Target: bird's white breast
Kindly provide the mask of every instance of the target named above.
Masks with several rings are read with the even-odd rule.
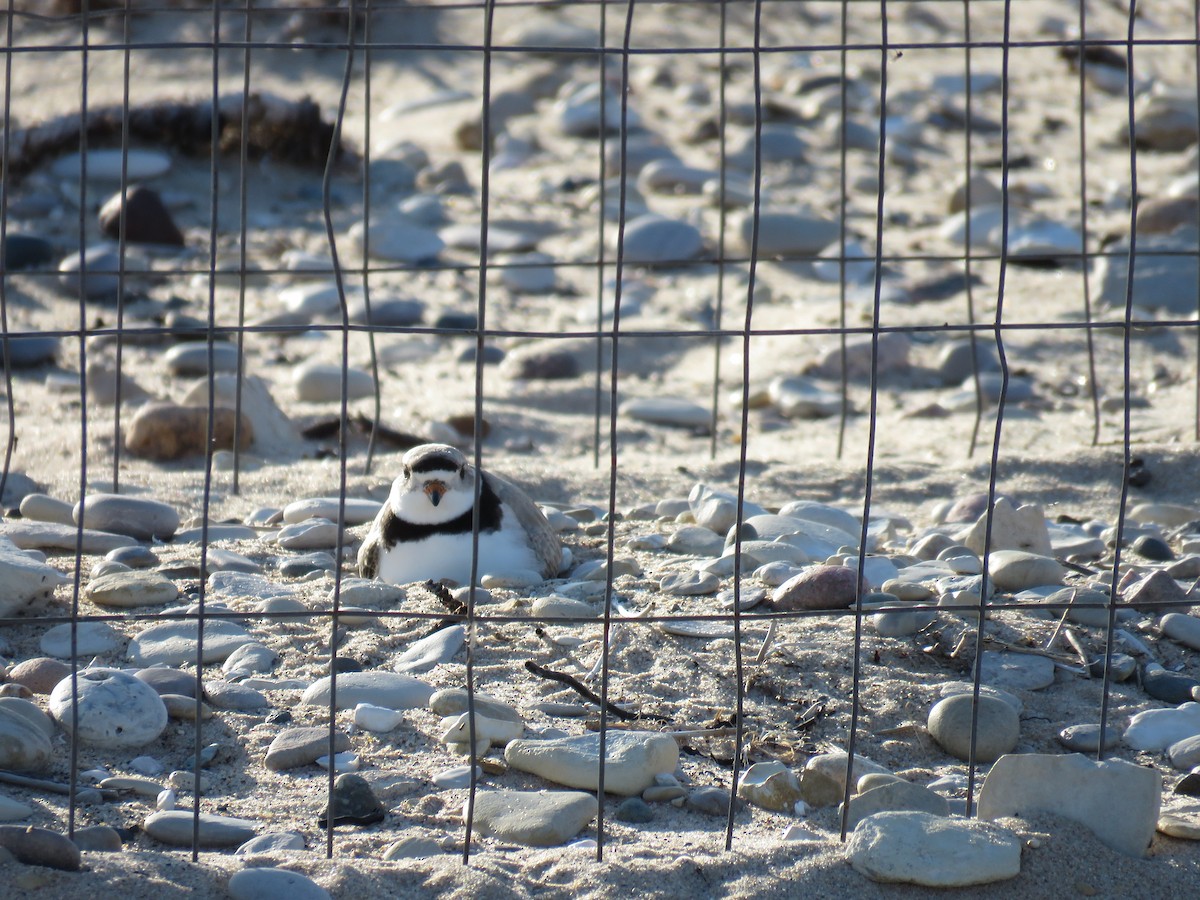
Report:
[[[435,534],[416,541],[399,542],[394,546],[381,548],[378,577],[390,583],[403,584],[428,580],[449,579],[463,585],[469,584],[472,559],[472,537],[470,532],[454,534]],[[540,565],[528,543],[523,529],[512,514],[506,510],[499,530],[480,533],[478,548],[479,557],[477,575],[509,573],[521,570],[539,571]]]

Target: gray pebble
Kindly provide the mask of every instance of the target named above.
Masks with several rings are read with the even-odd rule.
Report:
[[[252,838],[237,848],[235,855],[255,855],[305,849],[305,841],[303,836],[295,832],[269,832]]]
[[[148,547],[140,545],[136,545],[114,549],[105,555],[106,560],[120,563],[132,569],[152,568],[159,565],[161,561],[157,555]]]
[[[691,224],[651,214],[637,217],[626,225],[624,250],[626,262],[636,265],[667,265],[685,262],[697,256],[703,248],[703,240],[698,229]]]
[[[249,867],[234,874],[229,880],[228,891],[232,900],[330,900],[331,894],[305,875],[284,869],[268,867]]]
[[[1082,724],[1069,726],[1061,730],[1058,735],[1059,742],[1070,751],[1093,755],[1100,747],[1100,726],[1093,724]],[[1119,728],[1110,726],[1105,729],[1104,750],[1111,750],[1119,744],[1121,736]]]
[[[689,792],[685,804],[687,808],[705,815],[716,817],[723,817],[727,815],[730,801],[730,795],[728,791],[714,786],[702,786]],[[744,807],[744,801],[737,801],[739,807]]]
[[[619,804],[614,814],[615,818],[619,821],[635,824],[644,824],[652,821],[656,818],[653,810],[641,797],[627,797]]]
[[[79,871],[81,864],[80,848],[64,835],[46,829],[30,826],[0,825],[0,848],[5,850],[20,863],[70,871]]]
[[[198,845],[200,849],[221,849],[239,846],[254,837],[254,822],[249,820],[201,812],[199,818]],[[143,830],[149,837],[166,844],[178,846],[191,846],[193,839],[193,812],[185,810],[170,810],[152,813],[143,823]]]
[[[194,341],[179,344],[170,348],[165,354],[164,361],[169,372],[173,375],[183,377],[201,377],[209,374],[209,348],[207,342]],[[236,372],[238,368],[238,349],[236,345],[223,341],[214,341],[212,348],[212,372]]]

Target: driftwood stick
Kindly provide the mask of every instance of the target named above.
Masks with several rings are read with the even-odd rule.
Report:
[[[70,795],[71,791],[70,785],[48,780],[26,776],[0,769],[0,782],[55,794]],[[104,799],[109,800],[116,799],[120,795],[115,791],[96,788]],[[89,789],[86,785],[78,789]]]
[[[566,673],[555,671],[539,665],[531,660],[525,662],[525,668],[531,673],[545,679],[555,681],[568,686],[590,702],[604,708],[613,715],[624,721],[630,721],[642,718],[663,718],[630,712],[610,702],[605,701],[574,677]]]

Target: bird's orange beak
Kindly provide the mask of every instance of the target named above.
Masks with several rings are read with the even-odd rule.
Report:
[[[424,491],[434,506],[438,506],[443,496],[447,493],[448,489],[446,485],[440,481],[435,480],[427,483],[424,488]]]

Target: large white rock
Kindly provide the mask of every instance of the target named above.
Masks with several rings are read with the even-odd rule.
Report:
[[[439,630],[415,642],[407,648],[397,661],[395,670],[402,673],[421,673],[426,672],[451,659],[465,643],[466,629],[461,625],[454,625]]]
[[[985,820],[1043,812],[1064,816],[1088,828],[1109,847],[1132,856],[1144,856],[1154,835],[1161,805],[1162,777],[1154,770],[1117,759],[1096,762],[1078,754],[1015,754],[1002,757],[991,768],[980,791],[978,813]]]
[[[68,577],[51,566],[24,554],[8,541],[3,539],[0,543],[0,582],[3,586],[0,596],[0,617],[9,617],[27,608],[37,601],[48,597],[56,587],[71,582]]]
[[[1037,587],[1061,584],[1066,573],[1065,568],[1052,557],[1019,550],[997,550],[989,555],[989,571],[994,585],[1001,590],[1015,592]]]
[[[551,739],[521,739],[512,741],[506,748],[505,759],[512,767],[570,787],[597,790],[599,785],[599,733],[590,733],[585,735]],[[606,756],[604,788],[606,792],[626,796],[639,794],[653,783],[656,775],[673,773],[678,762],[678,747],[674,739],[668,735],[653,732],[631,731],[609,731],[606,736]]]
[[[195,621],[172,621],[152,626],[142,631],[130,641],[128,653],[130,660],[141,667],[162,664],[170,666],[194,663],[197,655],[199,623]],[[203,624],[203,663],[222,662],[241,646],[253,641],[253,637],[242,627],[227,619],[206,619]]]
[[[336,695],[338,709],[352,709],[361,702],[398,710],[422,707],[428,703],[434,689],[423,681],[406,675],[380,671],[341,673],[337,676]],[[301,702],[305,705],[329,706],[331,690],[331,678],[327,676],[313,683],[302,695]]]
[[[72,689],[73,675],[64,679],[53,689],[48,702],[49,711],[69,734],[77,727],[76,736],[83,743],[95,748],[118,749],[141,747],[155,740],[165,729],[168,719],[166,707],[154,689],[128,672],[112,669],[88,669],[80,672],[76,689]],[[73,702],[77,698],[77,715],[72,712]]]
[[[961,887],[1003,881],[1020,873],[1021,841],[1015,834],[989,823],[972,820],[947,818],[920,811],[888,811],[869,816],[860,823],[847,841],[846,856],[854,869],[874,881],[908,883],[932,887]]]
[[[1200,734],[1200,703],[1186,702],[1173,709],[1158,709],[1146,710],[1132,716],[1123,736],[1124,743],[1133,749],[1147,751],[1160,751],[1183,739]]]

